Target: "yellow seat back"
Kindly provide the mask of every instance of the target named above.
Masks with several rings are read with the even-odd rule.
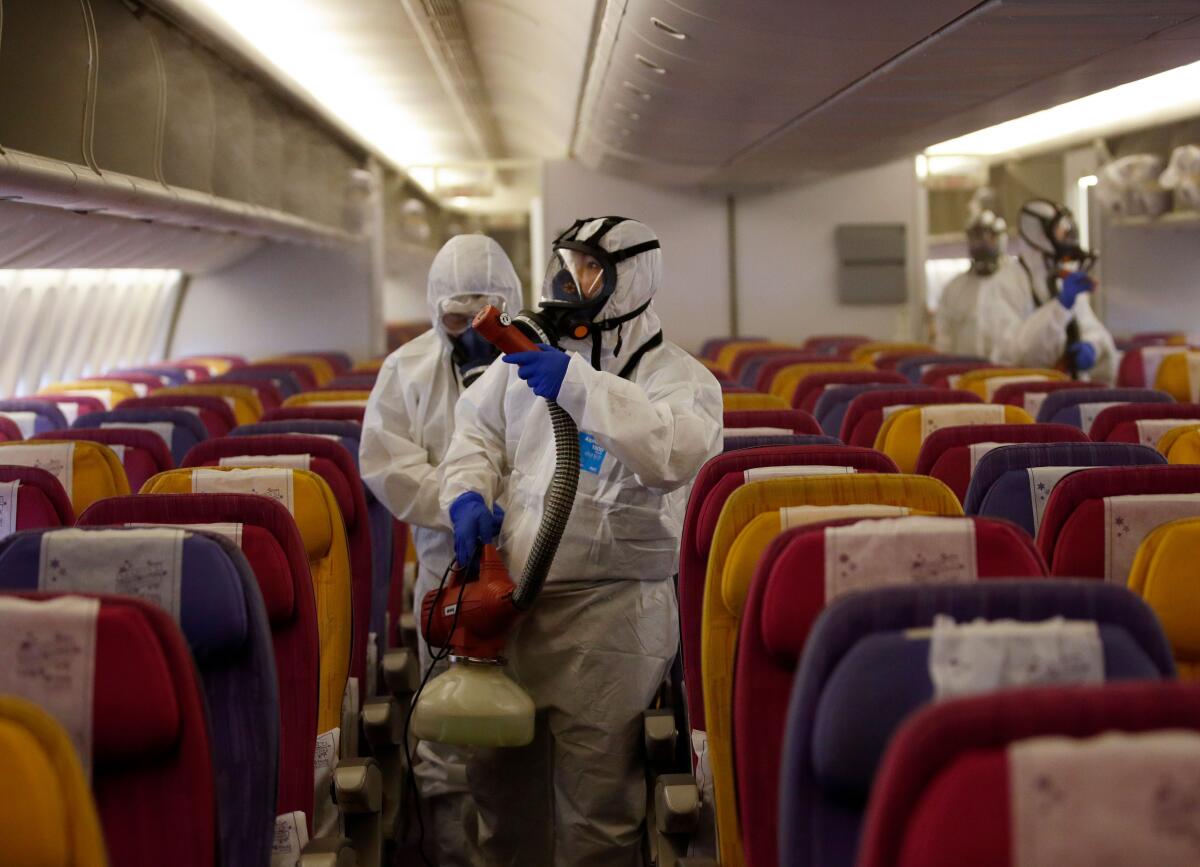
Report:
[[[874,447],[891,457],[903,473],[915,472],[921,447],[925,439],[933,432],[944,427],[983,424],[1032,424],[1034,420],[1024,409],[1015,406],[994,404],[939,404],[902,409],[885,419],[877,435]]]
[[[733,492],[726,502],[716,523],[707,566],[703,608],[701,663],[708,746],[713,776],[721,863],[725,867],[744,863],[738,821],[732,757],[732,683],[738,626],[754,570],[763,551],[781,530],[779,511],[783,507],[872,505],[903,507],[922,514],[962,516],[961,504],[947,485],[930,477],[892,474],[848,474],[842,475],[773,479],[747,483]],[[845,516],[833,512],[829,518]]]
[[[220,376],[230,371],[233,367],[233,363],[229,358],[206,356],[191,356],[182,360],[186,363],[191,364],[201,365],[207,368],[208,372],[211,377],[215,377]]]
[[[1169,459],[1170,450],[1181,437],[1190,432],[1196,430],[1200,430],[1200,420],[1193,424],[1186,423],[1170,429],[1160,436],[1155,446],[1158,451]]]
[[[1200,398],[1200,352],[1188,351],[1167,356],[1161,361],[1153,387],[1167,392],[1179,402],[1197,402]]]
[[[292,491],[290,510],[296,522],[308,556],[315,598],[320,650],[320,674],[318,730],[324,732],[340,726],[341,706],[347,682],[352,634],[352,587],[347,538],[343,519],[333,491],[321,476],[307,470],[289,469],[275,472],[290,474]],[[176,469],[155,475],[142,488],[142,494],[213,493],[219,487],[223,492],[265,495],[289,505],[281,492],[260,490],[254,482],[255,469],[217,467]],[[228,478],[214,480],[213,473],[227,474]],[[198,483],[198,473],[205,474]]]
[[[79,395],[96,397],[105,405],[106,409],[114,409],[122,400],[137,397],[137,391],[131,383],[120,380],[112,380],[97,378],[55,383],[42,388],[38,394],[51,395]]]
[[[49,471],[62,483],[77,516],[97,500],[130,494],[129,482],[123,466],[115,451],[107,445],[83,440],[40,440],[0,443],[0,465],[8,464],[35,467]]]
[[[107,859],[96,805],[71,739],[63,727],[39,706],[14,696],[0,696],[0,779],[5,783],[0,789],[0,867],[105,867]]]
[[[1175,437],[1165,453],[1170,464],[1189,464],[1193,465],[1200,464],[1200,427],[1189,426]],[[1174,433],[1174,430],[1167,433]]]
[[[258,421],[263,413],[263,408],[257,392],[252,386],[230,382],[201,382],[162,388],[155,391],[155,395],[196,395],[222,398],[232,408],[237,425],[253,424]]]
[[[1191,680],[1200,680],[1200,559],[1195,555],[1200,548],[1200,518],[1186,518],[1167,523],[1156,528],[1139,546],[1128,580],[1129,589],[1143,598],[1159,618],[1172,649],[1180,677]]]
[[[379,358],[361,361],[354,364],[350,371],[351,374],[376,374],[380,372],[384,359]]]
[[[1000,386],[1017,382],[1064,381],[1069,378],[1064,372],[1046,368],[983,368],[962,373],[954,384],[955,388],[970,391],[986,401],[990,401]]]
[[[851,353],[851,361],[866,363],[873,366],[874,361],[881,355],[894,353],[921,354],[934,353],[935,349],[929,344],[917,342],[873,341],[854,348]]]
[[[354,406],[365,407],[370,396],[370,390],[331,390],[329,391],[313,391],[303,392],[290,396],[284,401],[283,406],[287,407],[296,406]]]
[[[769,388],[770,393],[782,399],[790,406],[797,387],[802,380],[811,374],[833,372],[873,370],[870,364],[853,362],[805,362],[789,365],[778,371],[772,379]]]
[[[746,352],[753,352],[768,349],[799,349],[791,344],[772,341],[756,340],[731,342],[722,347],[717,356],[716,363],[719,368],[730,373],[739,356]]]
[[[722,396],[724,411],[751,410],[766,410],[789,409],[789,405],[780,398],[772,395],[755,392],[725,392]]]
[[[336,372],[327,360],[318,356],[299,354],[284,354],[261,359],[257,363],[267,364],[274,363],[294,363],[307,365],[312,371],[318,386],[323,386],[336,376]]]

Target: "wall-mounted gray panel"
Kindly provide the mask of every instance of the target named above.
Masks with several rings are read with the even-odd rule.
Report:
[[[903,223],[891,224],[872,224],[840,225],[835,227],[834,240],[839,263],[838,282],[838,299],[843,304],[887,304],[902,303],[907,300],[906,227]]]
[[[0,146],[88,166],[89,72],[92,46],[81,0],[4,0],[0,5]]]
[[[98,44],[93,154],[99,169],[114,171],[145,179],[159,179],[158,156],[162,133],[164,85],[163,70],[152,34],[142,18],[134,14],[119,0],[90,0]]]

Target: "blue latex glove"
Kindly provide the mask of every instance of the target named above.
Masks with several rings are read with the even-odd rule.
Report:
[[[538,344],[540,351],[530,351],[503,355],[504,362],[518,365],[518,376],[527,382],[535,394],[548,400],[556,400],[567,371],[570,360],[566,353],[554,347],[544,344]]]
[[[1058,296],[1058,300],[1066,310],[1072,310],[1078,295],[1093,290],[1095,283],[1085,273],[1076,271],[1069,274],[1063,279],[1062,287]]]
[[[453,527],[456,559],[460,567],[468,565],[478,545],[492,542],[498,532],[500,523],[503,519],[503,511],[496,507],[499,517],[498,521],[495,513],[489,510],[482,496],[474,491],[461,494],[450,506],[449,513]]]
[[[1086,342],[1078,342],[1068,346],[1068,353],[1073,356],[1075,368],[1079,371],[1085,371],[1090,369],[1095,366],[1097,359],[1097,351],[1093,344]]]

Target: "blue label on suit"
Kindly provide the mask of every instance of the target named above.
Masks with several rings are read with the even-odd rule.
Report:
[[[592,434],[580,431],[578,435],[580,458],[580,467],[581,471],[593,474],[599,474],[607,452],[598,442]]]

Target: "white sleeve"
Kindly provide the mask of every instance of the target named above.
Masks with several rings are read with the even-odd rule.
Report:
[[[961,317],[957,308],[957,297],[964,276],[960,275],[946,285],[939,302],[935,314],[935,349],[942,353],[952,353],[955,349],[955,337],[961,326]]]
[[[443,514],[448,514],[449,507],[460,494],[473,491],[481,494],[490,506],[498,496],[507,461],[505,447],[505,397],[511,365],[499,361],[494,363],[460,397],[455,408],[455,431],[439,469],[440,483],[440,505]]]
[[[1115,380],[1117,369],[1117,351],[1113,337],[1109,331],[1096,315],[1091,305],[1090,293],[1084,293],[1077,297],[1075,304],[1076,319],[1080,326],[1080,340],[1093,345],[1097,353],[1096,363],[1088,373],[1093,380],[1111,383]]]
[[[979,327],[987,333],[991,359],[997,363],[1029,367],[1053,367],[1062,356],[1066,341],[1066,327],[1075,315],[1054,300],[1035,308],[1027,275],[1017,266],[1011,266],[1004,278],[993,281],[986,291],[986,302],[981,301],[979,313]]]
[[[360,446],[360,471],[363,481],[397,519],[419,526],[433,528],[449,528],[438,502],[437,468],[429,462],[428,451],[413,441],[412,422],[404,400],[402,375],[396,364],[385,363],[373,388],[365,411]]]
[[[719,385],[709,372],[691,358],[667,358],[663,367],[649,374],[642,385],[592,368],[580,355],[573,353],[557,400],[572,417],[581,431],[590,432],[607,451],[634,473],[640,485],[667,493],[691,482],[704,462],[719,451],[722,432],[722,401]],[[644,356],[642,364],[652,363],[653,356],[666,351],[662,349]]]

